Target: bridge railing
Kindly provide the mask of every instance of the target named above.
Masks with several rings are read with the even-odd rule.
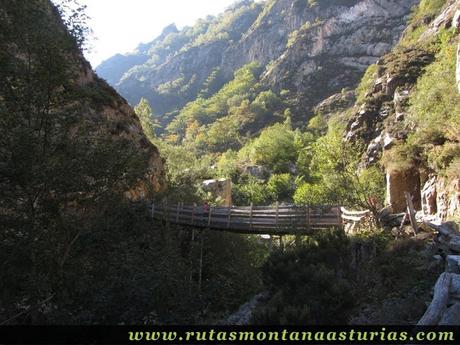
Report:
[[[207,210],[205,207],[196,205],[186,205],[179,203],[175,205],[152,205],[152,217],[156,219],[162,220],[177,224],[188,225],[200,227],[207,227],[219,230],[230,231],[245,233],[258,233],[262,234],[273,233],[287,233],[342,226],[341,212],[340,207],[334,206],[258,206],[236,207],[211,207]]]

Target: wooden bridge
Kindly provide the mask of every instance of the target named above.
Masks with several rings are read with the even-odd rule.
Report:
[[[152,218],[175,224],[222,231],[247,234],[263,234],[278,235],[308,233],[314,230],[324,229],[343,226],[342,217],[342,209],[337,206],[282,206],[278,205],[274,206],[222,207],[208,207],[179,203],[175,205],[152,205]]]

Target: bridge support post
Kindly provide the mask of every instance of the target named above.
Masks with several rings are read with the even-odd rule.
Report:
[[[270,254],[273,250],[273,237],[272,235],[268,235],[270,236],[269,239],[269,252]]]
[[[279,238],[280,250],[283,251],[284,251],[284,248],[283,235],[280,235]]]
[[[203,229],[200,234],[200,249],[199,268],[198,286],[198,290],[201,295],[202,285],[202,276],[203,260],[203,256],[204,238],[205,232]]]

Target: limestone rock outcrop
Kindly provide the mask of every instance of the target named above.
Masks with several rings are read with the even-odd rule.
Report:
[[[435,55],[427,49],[423,48],[423,44],[413,44],[409,46],[401,46],[396,50],[378,60],[373,84],[366,94],[362,104],[357,104],[354,109],[354,114],[348,124],[346,140],[353,141],[362,141],[368,146],[363,158],[367,166],[379,161],[385,153],[396,145],[404,144],[408,136],[416,131],[416,127],[407,120],[407,113],[410,96],[419,77],[425,73],[425,67],[435,61]],[[459,190],[459,184],[458,179],[449,179],[435,175],[431,168],[423,165],[422,158],[414,154],[406,157],[406,161],[393,164],[391,155],[386,159],[387,171],[387,204],[391,206],[394,212],[404,212],[406,208],[405,191],[412,194],[415,210],[422,210],[424,215],[434,217],[438,220],[444,220],[460,214],[458,206]],[[417,40],[422,43],[430,41],[444,29],[458,29],[460,25],[460,0],[449,0],[445,5],[439,15],[424,19],[425,30]],[[457,83],[460,83],[460,55],[457,62]]]
[[[110,82],[133,106],[142,97],[148,98],[158,114],[168,113],[183,106],[189,101],[195,99],[203,88],[204,83],[213,72],[217,72],[216,87],[232,78],[235,71],[247,63],[258,62],[264,70],[260,80],[263,86],[277,91],[288,90],[294,124],[300,126],[311,116],[313,107],[326,98],[346,88],[354,88],[367,67],[392,48],[399,39],[412,7],[418,0],[395,1],[391,0],[342,0],[320,1],[314,4],[304,0],[271,0],[264,3],[257,3],[247,0],[239,3],[228,14],[233,12],[232,23],[227,30],[230,38],[215,39],[199,44],[190,41],[189,28],[166,36],[167,42],[175,42],[186,32],[176,51],[163,49],[164,42],[158,38],[149,44],[150,50],[144,47],[129,55],[131,61],[137,55],[146,57],[148,61],[126,66],[123,76],[119,77],[119,69],[112,65],[118,57],[109,60],[97,68],[98,73]],[[164,86],[171,86],[175,83],[181,85],[171,93],[164,92]]]
[[[218,180],[212,179],[203,181],[202,186],[204,191],[210,193],[212,198],[219,202],[224,206],[231,207],[232,205],[232,183],[231,179],[220,179]]]

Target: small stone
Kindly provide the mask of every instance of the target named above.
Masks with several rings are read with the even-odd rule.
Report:
[[[437,265],[442,264],[443,260],[442,256],[440,255],[434,255],[433,258],[435,262]]]
[[[389,134],[390,133],[385,133],[384,142],[383,140],[383,145],[384,149],[388,149],[392,147],[390,146],[393,146],[394,140]]]

